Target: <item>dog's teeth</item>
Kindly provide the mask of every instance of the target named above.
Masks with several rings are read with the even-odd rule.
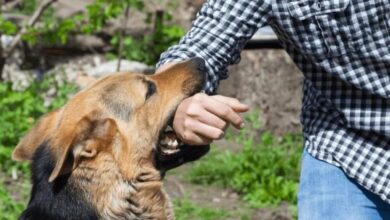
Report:
[[[166,149],[164,152],[167,154],[173,154],[178,152],[180,150],[176,149]]]
[[[173,140],[172,145],[176,147],[177,145],[178,147],[178,142],[175,138],[175,140]]]
[[[160,142],[161,145],[169,145],[169,141],[168,138],[163,138]]]

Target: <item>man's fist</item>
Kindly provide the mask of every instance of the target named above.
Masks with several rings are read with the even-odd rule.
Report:
[[[249,108],[247,105],[240,103],[237,99],[218,95],[214,96],[209,96],[203,93],[199,93],[197,94],[182,101],[182,102],[178,107],[174,117],[173,128],[180,139],[187,144],[196,145],[203,145],[211,143],[214,140],[221,139],[224,135],[224,133],[229,124],[231,124],[238,129],[243,127],[243,121],[239,114],[239,113],[246,112]]]

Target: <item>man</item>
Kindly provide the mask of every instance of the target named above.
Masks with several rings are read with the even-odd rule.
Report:
[[[390,41],[390,4],[389,0],[224,0],[208,0],[201,9],[192,27],[179,43],[163,53],[158,66],[161,70],[176,62],[194,57],[201,57],[206,63],[208,78],[204,89],[209,95],[214,93],[220,80],[227,77],[227,66],[239,62],[241,50],[257,29],[267,24],[271,26],[280,39],[281,43],[305,76],[302,112],[302,119],[304,138],[304,150],[298,201],[298,211],[299,219],[370,219],[390,219]],[[193,144],[205,144],[222,137],[227,124],[231,123],[238,128],[243,125],[238,113],[247,110],[248,107],[229,97],[198,94],[183,101],[177,110],[174,121],[174,130],[186,142]]]

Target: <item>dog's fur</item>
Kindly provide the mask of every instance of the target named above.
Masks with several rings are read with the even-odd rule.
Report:
[[[201,90],[204,79],[204,63],[198,58],[176,65],[157,75],[149,76],[138,74],[118,73],[105,77],[77,94],[63,107],[42,117],[35,126],[19,143],[13,153],[13,158],[20,161],[27,160],[32,161],[32,180],[33,186],[28,206],[19,219],[38,220],[54,219],[59,220],[122,219],[175,219],[168,197],[162,189],[162,177],[165,171],[178,166],[185,162],[197,159],[208,151],[209,146],[195,147],[183,145],[173,155],[165,154],[158,144],[159,138],[173,114],[178,104],[185,98]]]

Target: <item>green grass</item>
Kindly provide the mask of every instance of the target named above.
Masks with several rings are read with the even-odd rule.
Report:
[[[174,201],[174,206],[176,218],[179,220],[221,220],[226,218],[227,217],[231,216],[231,214],[225,211],[225,210],[199,206],[194,203],[193,203],[187,198],[186,198]]]
[[[224,187],[229,187],[240,193],[244,201],[248,202],[253,207],[259,207],[276,206],[284,201],[289,203],[292,207],[296,204],[299,175],[302,140],[301,135],[286,135],[282,137],[276,137],[267,132],[260,134],[255,143],[255,134],[252,125],[254,120],[258,119],[256,111],[250,115],[252,122],[247,124],[247,128],[234,135],[231,132],[228,138],[242,146],[241,150],[237,152],[227,150],[223,151],[217,150],[216,146],[212,148],[212,152],[204,158],[196,163],[192,169],[186,176],[187,179],[196,184],[211,185],[216,185]]]
[[[36,121],[40,116],[62,105],[66,102],[68,95],[75,92],[75,87],[67,84],[61,85],[57,84],[53,78],[45,78],[42,82],[34,82],[33,84],[23,91],[13,91],[10,83],[0,83],[0,135],[0,170],[9,174],[10,170],[15,169],[22,172],[28,172],[27,165],[20,163],[16,163],[10,160],[10,156],[14,147],[15,147],[19,140]],[[49,106],[44,106],[44,99],[40,96],[54,86],[57,91],[56,97]]]
[[[12,179],[6,176],[0,175],[0,220],[6,220],[17,219],[22,211],[23,211],[27,203],[31,185],[30,186],[29,175],[27,175],[20,177],[16,180],[12,180]]]
[[[227,210],[219,208],[211,207],[207,207],[204,205],[200,205],[193,202],[186,196],[181,199],[176,199],[174,202],[174,207],[175,215],[176,219],[181,220],[217,220],[234,219],[249,220],[250,218],[251,212],[247,212],[240,210],[239,211]]]

